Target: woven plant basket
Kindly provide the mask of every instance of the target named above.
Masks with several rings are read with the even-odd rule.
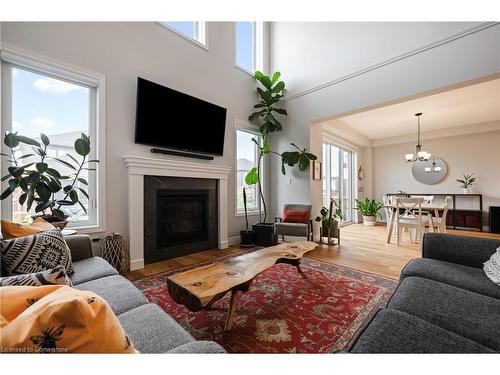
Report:
[[[124,240],[122,236],[118,234],[114,233],[110,233],[103,238],[100,242],[98,246],[99,255],[110,263],[121,274],[130,270],[130,261],[129,252]]]

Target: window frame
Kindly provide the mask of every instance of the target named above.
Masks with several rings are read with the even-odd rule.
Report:
[[[234,194],[235,192],[234,201],[234,217],[244,217],[245,215],[244,211],[242,212],[238,212],[238,205],[237,207],[238,199],[237,193],[238,183],[238,172],[237,168],[238,154],[238,144],[237,139],[238,131],[242,131],[256,135],[260,142],[261,135],[259,130],[257,126],[253,125],[248,122],[241,120],[235,119],[234,146],[235,151],[234,154],[234,184]],[[256,210],[249,211],[247,212],[248,216],[255,216],[260,214],[262,204],[261,199],[258,200],[258,206]],[[265,191],[265,179],[266,173],[264,164],[261,160],[261,176],[264,178],[261,178],[261,183],[263,191]],[[255,146],[255,152],[256,158],[258,157],[257,146]],[[259,187],[257,185],[257,193],[260,198]]]
[[[238,20],[234,24],[234,34],[233,32],[234,40],[234,66],[240,70],[254,77],[254,73],[258,70],[264,72],[264,26],[264,22],[260,21],[243,21],[246,22],[251,22],[252,24],[253,35],[252,56],[252,65],[253,71],[250,71],[237,63],[237,52],[238,48],[237,37],[237,28]]]
[[[194,23],[194,33],[195,37],[191,37],[185,34],[173,27],[167,24],[166,22],[178,22],[176,21],[157,21],[156,23],[160,26],[169,30],[170,31],[183,38],[208,51],[209,50],[208,35],[208,22],[204,21],[185,21]]]
[[[68,228],[75,229],[82,233],[89,233],[104,232],[106,228],[105,179],[105,152],[104,148],[105,142],[105,76],[30,52],[16,47],[3,45],[0,54],[0,74],[2,82],[1,102],[1,116],[0,133],[3,134],[11,129],[12,119],[12,110],[11,95],[12,85],[10,72],[13,66],[49,77],[84,86],[90,87],[89,126],[89,135],[93,141],[92,157],[100,160],[94,177],[95,185],[89,177],[89,195],[94,198],[88,201],[91,206],[93,214],[88,221],[69,223]],[[0,205],[0,216],[12,218],[12,200],[3,200]],[[1,169],[5,171],[8,165],[7,159],[2,158]],[[6,182],[2,182],[2,189],[5,188]],[[6,151],[2,141],[2,152]]]

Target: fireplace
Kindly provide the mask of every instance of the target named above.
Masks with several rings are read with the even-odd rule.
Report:
[[[157,192],[157,217],[156,221],[157,229],[157,246],[163,248],[198,241],[202,241],[208,239],[208,200],[209,194],[208,190],[179,190],[159,189]]]
[[[190,254],[201,251],[218,247],[217,180],[179,177],[151,176],[144,176],[144,260],[146,264]]]

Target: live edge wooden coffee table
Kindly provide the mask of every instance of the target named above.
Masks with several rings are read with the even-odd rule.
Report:
[[[238,291],[247,292],[254,278],[259,274],[277,263],[286,263],[296,267],[299,273],[303,274],[300,266],[300,262],[304,254],[314,249],[318,244],[308,241],[292,243],[283,243],[229,259],[175,274],[167,278],[168,290],[174,301],[185,306],[191,311],[196,312],[209,307],[215,302],[221,298],[229,291],[231,292],[230,304],[224,329],[228,331],[232,329],[235,307],[235,298]]]

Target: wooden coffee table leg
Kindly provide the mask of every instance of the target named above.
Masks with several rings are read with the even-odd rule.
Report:
[[[231,293],[230,302],[227,316],[224,328],[225,331],[231,331],[234,320],[235,304],[237,290],[232,290]]]

